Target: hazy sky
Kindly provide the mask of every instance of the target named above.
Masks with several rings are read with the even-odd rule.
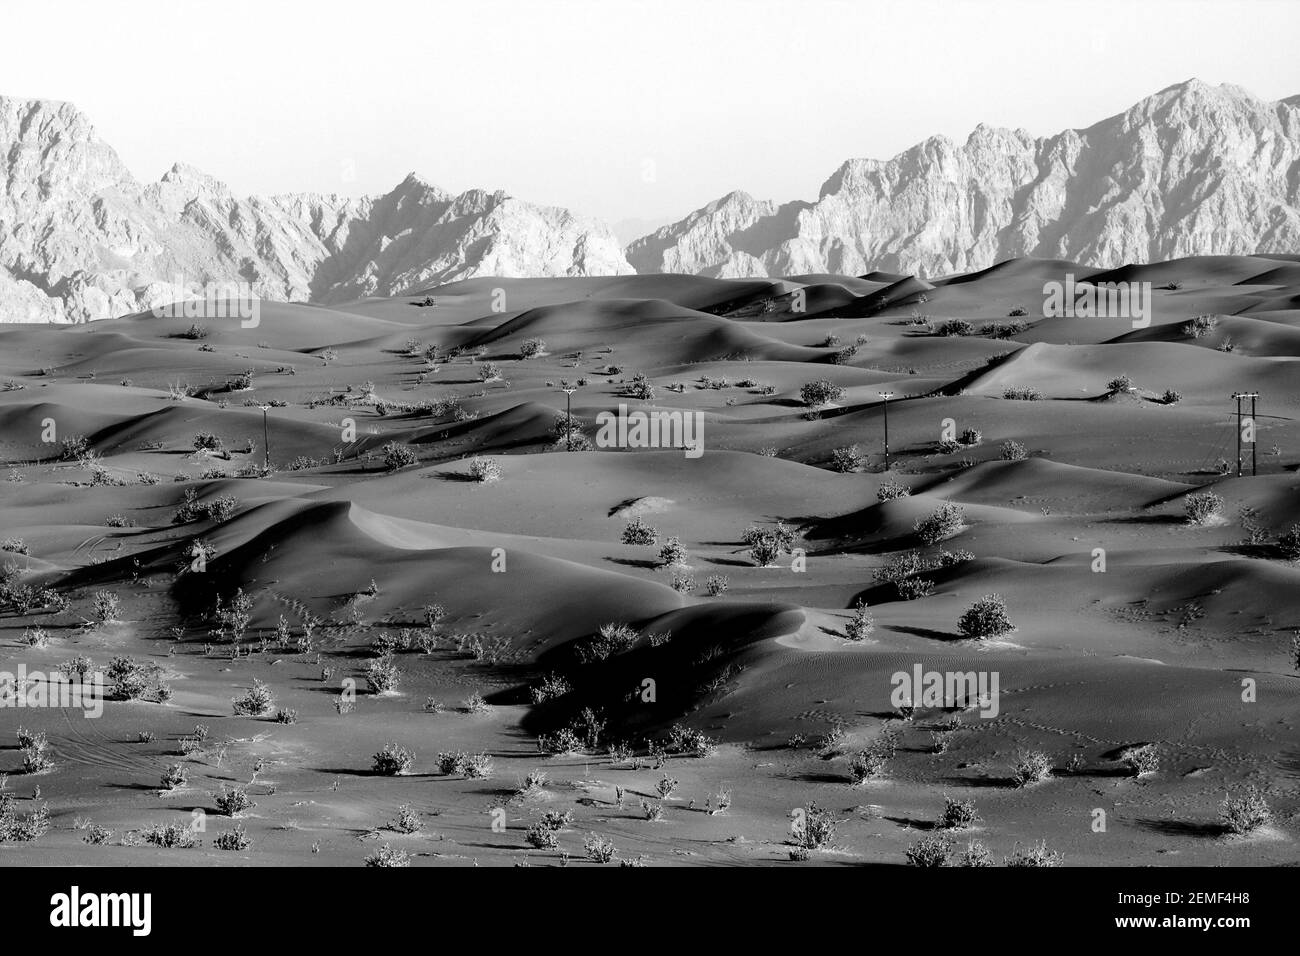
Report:
[[[1269,100],[1300,93],[1300,3],[1293,0],[1162,0],[871,2],[816,0],[558,0],[457,2],[174,0],[158,2],[10,2],[0,14],[7,41],[0,63],[0,95],[71,100],[83,109],[140,179],[155,179],[178,160],[223,178],[240,194],[303,191],[361,194],[389,191],[410,170],[451,191],[480,186],[614,220],[675,218],[737,187],[777,201],[810,197],[845,158],[887,157],[936,132],[962,140],[979,121],[1045,134],[1094,122],[1184,78],[1236,83]]]

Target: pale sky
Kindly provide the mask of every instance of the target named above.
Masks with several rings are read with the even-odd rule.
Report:
[[[1289,0],[1171,0],[834,2],[830,0],[470,0],[463,2],[204,0],[45,0],[6,4],[0,17],[7,40],[0,62],[0,95],[70,100],[86,113],[139,179],[152,181],[179,160],[226,180],[238,194],[308,191],[355,195],[387,192],[411,170],[450,191],[482,187],[608,219],[674,219],[738,187],[764,199],[814,198],[822,182],[848,157],[886,158],[935,133],[962,140],[979,121],[1044,134],[1091,124],[1186,78],[1235,83],[1268,100],[1300,94],[1300,3]]]

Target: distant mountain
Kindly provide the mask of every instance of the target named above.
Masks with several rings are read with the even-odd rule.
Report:
[[[632,273],[610,228],[558,208],[534,205],[502,194],[471,190],[456,197],[410,176],[385,196],[360,199],[318,195],[236,198],[224,183],[190,167],[176,165],[158,183],[140,184],[79,111],[68,103],[0,98],[0,321],[84,321],[137,312],[174,298],[173,282],[244,281],[262,298],[332,303],[478,276],[581,276]]]
[[[1292,253],[1300,251],[1300,96],[1270,104],[1235,86],[1215,87],[1193,80],[1164,90],[1091,127],[1037,140],[1025,132],[979,126],[962,145],[936,135],[888,161],[847,160],[822,186],[817,201],[776,204],[737,191],[627,246],[627,258],[639,273],[674,272],[730,277],[832,273],[853,275],[875,270],[931,277],[983,268],[1019,255],[1063,259],[1107,267],[1203,254]]]

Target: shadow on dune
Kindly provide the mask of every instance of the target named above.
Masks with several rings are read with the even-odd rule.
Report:
[[[1172,820],[1145,819],[1140,818],[1129,821],[1135,827],[1162,835],[1195,838],[1218,838],[1229,834],[1228,828],[1218,823]]]

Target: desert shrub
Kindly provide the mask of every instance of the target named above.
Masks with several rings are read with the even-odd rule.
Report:
[[[537,741],[538,749],[545,753],[556,755],[579,753],[583,750],[583,743],[575,731],[571,728],[563,728],[553,734],[544,734],[539,736]]]
[[[94,619],[100,623],[108,623],[117,621],[120,613],[120,602],[118,598],[112,591],[102,590],[95,593],[93,600],[93,611]]]
[[[1016,847],[1011,856],[1005,859],[1004,865],[1008,867],[1059,867],[1063,861],[1063,854],[1057,851],[1049,850],[1044,840],[1023,849]]]
[[[663,566],[682,566],[686,564],[689,554],[686,548],[682,545],[677,537],[673,536],[668,538],[660,549],[659,558]]]
[[[1039,389],[1033,386],[1017,386],[1011,385],[1005,387],[1003,391],[1003,398],[1008,400],[1035,401],[1041,400],[1042,395]]]
[[[1278,551],[1286,560],[1295,561],[1300,560],[1300,524],[1296,524],[1278,536],[1276,544]]]
[[[879,486],[877,492],[877,499],[881,502],[893,500],[910,495],[911,491],[909,487],[901,482],[891,475],[886,477]]]
[[[579,660],[584,663],[606,660],[613,655],[627,651],[634,645],[639,636],[638,632],[625,623],[608,623],[601,626],[598,634],[577,648]]]
[[[59,461],[77,461],[90,456],[90,448],[88,440],[83,436],[71,436],[61,439]]]
[[[0,551],[4,551],[21,555],[29,555],[30,551],[26,543],[20,538],[8,538],[0,542]]]
[[[1018,441],[1009,439],[1002,443],[999,450],[999,455],[1000,459],[1010,461],[1021,461],[1027,459],[1028,455],[1028,451],[1024,445]]]
[[[968,427],[964,429],[958,439],[958,441],[961,445],[970,447],[980,444],[982,440],[982,433],[977,429]]]
[[[269,712],[273,707],[274,699],[268,686],[258,679],[254,678],[252,685],[246,692],[238,697],[232,698],[232,704],[235,714],[242,716],[261,716]]]
[[[499,380],[502,376],[500,367],[495,362],[485,362],[478,365],[478,377],[481,382],[490,382]]]
[[[946,502],[929,516],[917,519],[914,525],[914,530],[921,541],[927,545],[932,545],[953,536],[961,530],[964,517],[964,511],[953,502]]]
[[[164,825],[153,824],[145,828],[139,835],[147,843],[164,848],[176,848],[185,849],[195,846],[197,839],[190,827],[180,824],[175,823]]]
[[[94,661],[87,656],[80,655],[71,659],[61,666],[61,671],[70,677],[75,677],[79,683],[84,683],[86,676],[94,670],[95,666]]]
[[[951,838],[943,834],[931,833],[910,844],[905,853],[908,864],[916,867],[931,868],[946,866],[953,850],[954,844]]]
[[[1004,600],[997,594],[990,594],[982,597],[963,613],[958,623],[959,630],[962,635],[969,638],[982,639],[1000,637],[1017,630],[1009,618]]]
[[[831,348],[839,346],[841,341],[839,336],[833,333],[828,333],[819,345],[819,347],[826,348]]]
[[[727,576],[715,574],[710,576],[706,579],[705,586],[705,590],[708,595],[712,597],[719,596],[727,590],[729,582]]]
[[[1127,770],[1134,776],[1139,776],[1149,773],[1154,773],[1159,767],[1160,759],[1158,750],[1153,743],[1126,749],[1120,758]]]
[[[390,742],[373,756],[373,771],[383,775],[399,775],[407,773],[414,764],[414,754],[406,748]]]
[[[945,795],[945,805],[936,823],[937,828],[948,830],[958,830],[970,828],[981,820],[973,802],[969,800],[959,800]]]
[[[975,329],[972,323],[966,320],[952,319],[940,323],[934,330],[935,335],[948,337],[953,336],[970,336],[975,334]]]
[[[1039,751],[1022,750],[1017,753],[1012,771],[1012,778],[1016,787],[1024,787],[1034,783],[1042,782],[1050,777],[1052,769],[1051,759]]]
[[[382,447],[383,458],[387,472],[394,472],[402,468],[416,464],[418,460],[417,454],[411,447],[391,440]]]
[[[993,339],[1003,340],[1012,338],[1024,332],[1028,326],[1022,322],[993,322],[986,324],[981,328],[981,332]]]
[[[295,724],[298,719],[298,713],[296,709],[288,708],[281,708],[276,711],[272,718],[274,722],[287,725]]]
[[[933,582],[924,578],[910,577],[896,582],[896,588],[901,599],[909,601],[930,596],[933,592]]]
[[[858,642],[867,640],[874,631],[875,627],[873,616],[868,612],[866,602],[859,599],[854,609],[854,615],[845,626],[846,637],[851,641]]]
[[[644,375],[638,374],[625,388],[625,395],[640,401],[651,401],[655,399],[656,393],[654,385],[647,380]]]
[[[469,475],[473,480],[480,483],[488,483],[497,481],[502,478],[502,470],[496,459],[475,457],[471,462]]]
[[[858,350],[857,346],[853,345],[837,349],[830,357],[830,361],[834,364],[841,365],[848,364],[855,356]]]
[[[829,811],[821,807],[813,800],[804,811],[794,830],[794,840],[797,847],[807,850],[815,850],[828,846],[834,838],[835,824]]]
[[[1107,392],[1112,394],[1132,391],[1135,387],[1132,378],[1126,374],[1111,379],[1107,384],[1106,388]]]
[[[372,692],[376,694],[383,694],[394,690],[400,681],[401,673],[388,655],[371,661],[367,665],[364,676]]]
[[[643,520],[641,516],[635,516],[624,529],[621,537],[622,543],[627,545],[652,546],[658,542],[658,531]]]
[[[1209,313],[1195,316],[1181,325],[1181,334],[1197,339],[1204,337],[1212,333],[1218,326],[1218,317]]]
[[[215,452],[221,452],[224,448],[224,444],[221,438],[214,433],[204,432],[198,432],[194,437],[192,441],[192,446],[197,450],[203,450]]]
[[[1246,834],[1268,824],[1272,818],[1272,812],[1261,792],[1255,786],[1249,786],[1240,792],[1227,794],[1220,807],[1219,819],[1222,825],[1230,832],[1236,834]]]
[[[186,767],[181,763],[176,763],[169,766],[161,778],[161,788],[165,790],[174,790],[183,787],[187,782],[188,777]]]
[[[956,858],[953,865],[960,867],[990,867],[994,866],[991,854],[983,844],[976,840],[970,840],[965,848]]]
[[[219,812],[224,815],[232,817],[252,807],[254,804],[245,787],[236,786],[228,788],[224,783],[220,793],[214,798]]]
[[[243,851],[249,849],[251,841],[247,834],[246,829],[241,825],[236,825],[231,830],[225,831],[215,837],[213,841],[213,846],[218,849],[228,851]]]
[[[778,544],[773,536],[765,534],[753,542],[750,547],[750,555],[755,565],[761,567],[769,567],[774,565],[781,552]]]
[[[558,698],[572,691],[572,686],[567,679],[554,673],[543,678],[539,684],[530,689],[530,699],[533,704],[541,704]]]
[[[87,843],[93,845],[105,845],[111,840],[113,832],[102,826],[97,824],[91,824],[85,828],[86,833],[83,839]]]
[[[853,445],[837,448],[832,450],[831,464],[832,470],[842,473],[854,472],[862,466],[864,459],[857,445]]]
[[[558,849],[559,843],[555,831],[542,824],[538,823],[531,826],[525,833],[525,840],[531,848],[542,850],[551,850]]]
[[[1180,393],[1173,389],[1166,389],[1161,396],[1161,401],[1163,404],[1170,405],[1176,404],[1181,401],[1182,397]]]
[[[602,864],[608,863],[613,860],[616,853],[616,847],[611,841],[593,833],[583,844],[584,852],[588,860],[595,863]]]
[[[1027,316],[1028,314],[1027,310],[1022,307],[1014,307],[1008,314],[1009,317],[1016,317]]]
[[[541,338],[531,338],[520,343],[519,350],[520,358],[526,360],[534,357],[540,354],[545,350],[546,344]]]
[[[1224,502],[1221,496],[1211,491],[1189,494],[1184,501],[1186,521],[1193,525],[1207,525],[1222,514]]]
[[[124,699],[132,700],[142,697],[148,689],[150,681],[148,672],[145,666],[128,657],[120,656],[111,659],[106,669],[105,679],[114,686],[116,693]]]
[[[389,844],[385,843],[365,858],[364,863],[365,867],[409,867],[410,863],[409,856],[406,851],[392,848]]]
[[[801,387],[800,394],[802,402],[809,407],[816,407],[839,401],[844,395],[843,389],[827,380],[819,380],[806,383]]]
[[[670,586],[679,593],[688,593],[696,589],[696,582],[693,576],[684,571],[678,570],[673,573],[670,580]]]

